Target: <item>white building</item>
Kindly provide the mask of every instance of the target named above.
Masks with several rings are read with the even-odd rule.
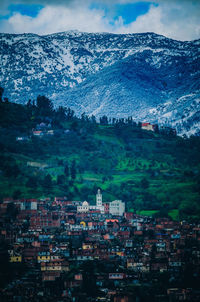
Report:
[[[104,206],[102,202],[102,195],[100,189],[98,189],[96,196],[96,208],[98,211],[99,209],[102,214],[104,213]]]
[[[20,206],[21,210],[37,210],[37,201],[30,200],[26,200],[22,202],[21,202]]]
[[[111,202],[110,201],[109,212],[112,215],[120,216],[124,216],[123,215],[125,211],[125,203],[120,200],[115,200]]]
[[[101,214],[104,214],[104,206],[102,202],[102,195],[100,189],[98,189],[96,196],[96,205],[92,206],[91,207],[87,201],[84,201],[81,206],[77,206],[77,212],[80,213],[86,213],[90,211],[91,210],[97,211],[96,210],[100,211]]]
[[[77,206],[77,212],[80,213],[85,213],[89,212],[90,208],[89,203],[86,201],[84,201],[81,206]]]
[[[102,199],[102,195],[100,189],[98,189],[96,196],[96,205],[92,206],[91,207],[87,201],[83,201],[82,205],[77,206],[77,212],[80,213],[87,213],[91,210],[96,211],[100,211],[101,214],[105,214],[105,208]],[[125,211],[125,203],[120,200],[116,200],[109,203],[109,213],[112,215],[119,216],[123,216],[123,215]]]
[[[155,126],[149,123],[142,123],[142,127],[140,127],[144,130],[153,131],[155,131]]]
[[[90,206],[90,210],[92,210],[96,211],[96,210],[100,211],[101,214],[104,214],[104,206],[102,202],[102,195],[100,189],[98,189],[96,196],[96,205],[94,206]]]

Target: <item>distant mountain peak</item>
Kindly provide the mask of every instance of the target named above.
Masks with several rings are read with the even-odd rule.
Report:
[[[198,101],[200,93],[199,76],[200,71],[199,48],[200,40],[185,42],[173,40],[151,32],[138,34],[87,33],[74,30],[42,36],[34,34],[0,34],[0,85],[5,88],[7,96],[13,101],[24,103],[30,99],[34,99],[39,95],[45,95],[53,100],[56,106],[62,104],[73,108],[78,114],[84,112],[91,114],[122,117],[131,115],[139,120],[143,119],[155,122],[163,122],[172,123],[179,133],[198,134],[199,128],[199,119],[200,106]]]

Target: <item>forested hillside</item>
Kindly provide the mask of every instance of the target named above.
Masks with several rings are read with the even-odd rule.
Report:
[[[92,203],[97,189],[102,188],[104,200],[121,199],[126,202],[127,210],[149,215],[170,216],[174,219],[180,219],[185,218],[196,219],[200,218],[200,157],[199,153],[200,147],[200,137],[184,138],[168,134],[142,130],[140,124],[136,124],[131,118],[109,120],[105,115],[97,122],[94,116],[89,118],[84,113],[80,119],[76,117],[73,111],[68,108],[60,107],[54,111],[51,101],[45,97],[39,96],[35,104],[30,101],[25,105],[11,103],[7,100],[0,100],[0,198],[12,197],[16,199],[21,198],[37,198],[59,196],[65,196],[69,199],[87,200]]]

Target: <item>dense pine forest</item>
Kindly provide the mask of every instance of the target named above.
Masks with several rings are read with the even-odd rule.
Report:
[[[93,204],[97,188],[102,188],[104,200],[122,199],[126,204],[127,210],[142,214],[166,217],[170,216],[174,219],[188,219],[195,220],[200,218],[200,137],[179,137],[171,133],[163,133],[157,128],[155,132],[141,129],[141,124],[133,121],[130,117],[126,119],[110,119],[104,116],[97,121],[94,116],[89,117],[84,114],[78,118],[70,108],[59,107],[55,109],[52,102],[44,96],[39,96],[35,102],[29,101],[24,105],[12,103],[7,99],[2,99],[3,88],[0,92],[0,201],[10,196],[14,199],[25,198],[36,198],[60,196],[65,196],[69,199],[78,200],[86,200]]]

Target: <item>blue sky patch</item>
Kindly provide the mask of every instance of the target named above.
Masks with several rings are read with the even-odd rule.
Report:
[[[40,11],[44,6],[40,5],[36,5],[32,4],[31,5],[17,4],[13,4],[8,7],[9,12],[10,13],[2,17],[0,14],[0,19],[7,19],[11,17],[14,13],[21,13],[19,14],[24,15],[28,16],[33,17],[33,18],[37,16]]]
[[[39,12],[43,7],[42,5],[33,5],[35,4],[29,5],[17,4],[13,4],[9,6],[9,10],[12,12],[17,12],[23,15],[26,15],[31,17],[35,17],[37,16]]]
[[[155,3],[145,2],[139,2],[135,3],[122,5],[116,5],[115,15],[114,19],[116,19],[120,16],[123,18],[124,22],[124,24],[129,24],[137,19],[138,16],[146,14],[149,10],[150,6]]]
[[[156,6],[158,5],[153,2],[140,2],[125,4],[116,4],[108,5],[97,2],[94,2],[90,7],[90,9],[102,9],[105,13],[105,17],[110,19],[110,24],[114,24],[114,23],[119,17],[120,15],[123,19],[125,25],[129,24],[137,19],[138,16],[146,14],[149,10],[152,4]]]

